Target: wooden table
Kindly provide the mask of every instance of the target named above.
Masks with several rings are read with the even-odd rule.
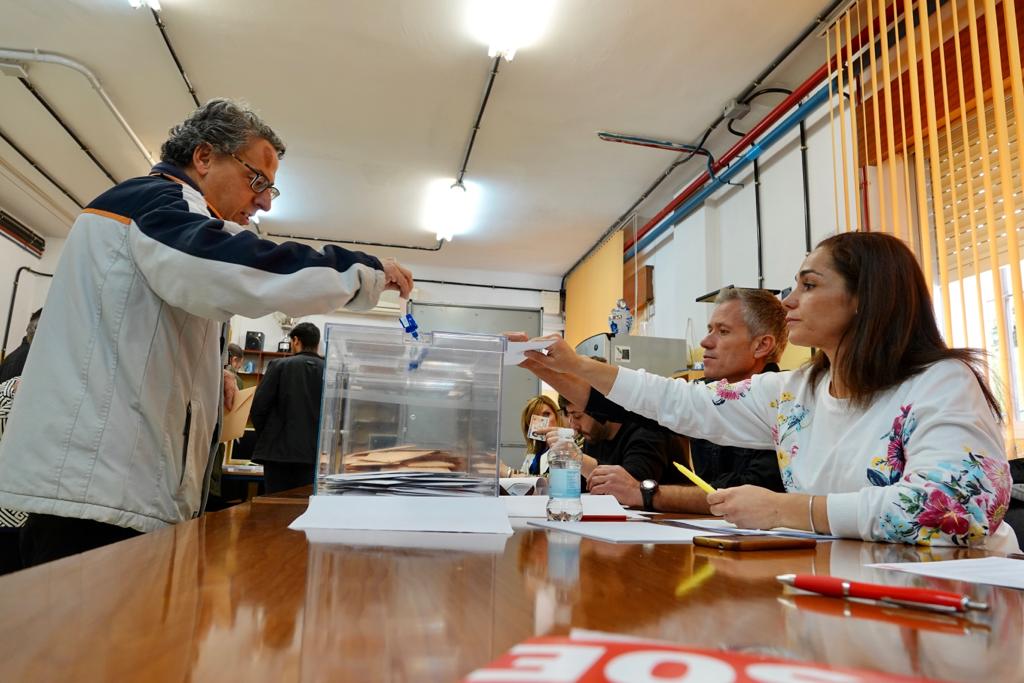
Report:
[[[847,541],[819,544],[817,550],[730,554],[686,545],[612,545],[529,529],[517,530],[498,554],[372,547],[314,546],[286,526],[305,509],[301,497],[264,498],[125,542],[0,578],[0,681],[455,681],[533,635],[566,634],[574,627],[656,638],[695,646],[734,649],[907,674],[986,682],[1024,681],[1024,592],[981,586],[958,586],[992,605],[990,613],[972,615],[975,624],[914,611],[851,605],[825,598],[786,593],[773,577],[787,572],[814,572],[879,578],[861,563],[977,556],[978,552],[913,548]],[[887,572],[887,580],[950,587],[951,583]]]

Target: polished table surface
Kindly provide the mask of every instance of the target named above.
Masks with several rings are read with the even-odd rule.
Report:
[[[860,568],[865,563],[983,556],[978,550],[926,549],[845,541],[819,544],[816,550],[728,553],[686,545],[614,545],[532,529],[518,529],[497,552],[308,544],[303,534],[285,528],[305,509],[302,498],[264,498],[154,533],[0,578],[0,681],[455,681],[534,635],[563,635],[576,628],[647,637],[693,646],[730,649],[912,675],[975,681],[1024,681],[1024,592]],[[785,591],[774,576],[793,572],[824,573],[962,590],[991,604],[990,612],[971,614],[971,622],[909,610],[851,603]]]

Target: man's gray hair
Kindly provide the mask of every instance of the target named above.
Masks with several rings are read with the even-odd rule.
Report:
[[[210,144],[216,152],[223,154],[234,154],[247,145],[255,138],[264,138],[276,149],[279,160],[285,153],[285,145],[271,128],[245,103],[218,97],[209,101],[191,113],[186,120],[170,129],[168,138],[161,147],[161,160],[183,168],[191,164],[195,148],[204,143]]]
[[[719,305],[735,300],[740,301],[743,318],[752,336],[770,335],[775,339],[776,345],[772,353],[766,358],[766,362],[778,362],[787,346],[788,334],[785,309],[779,299],[769,291],[761,289],[750,289],[730,287],[721,289],[715,300],[715,304]]]

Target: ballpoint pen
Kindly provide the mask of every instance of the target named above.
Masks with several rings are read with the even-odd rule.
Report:
[[[976,631],[990,632],[990,626],[968,620],[956,614],[925,611],[913,611],[891,606],[851,601],[838,601],[825,596],[800,594],[780,597],[779,601],[788,607],[834,617],[878,621],[899,627],[957,635],[967,635]]]
[[[969,610],[987,610],[989,606],[985,603],[971,601],[969,596],[947,591],[908,587],[900,587],[869,583],[849,581],[838,577],[801,574],[778,575],[777,580],[786,585],[832,597],[870,599],[889,604],[946,612],[965,612]]]
[[[690,469],[674,461],[673,465],[685,476],[693,483],[706,493],[715,493],[716,489],[707,483]]]

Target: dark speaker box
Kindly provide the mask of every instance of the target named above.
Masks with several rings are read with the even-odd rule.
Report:
[[[262,351],[264,347],[264,333],[255,331],[247,331],[245,341],[245,349],[250,350]]]

